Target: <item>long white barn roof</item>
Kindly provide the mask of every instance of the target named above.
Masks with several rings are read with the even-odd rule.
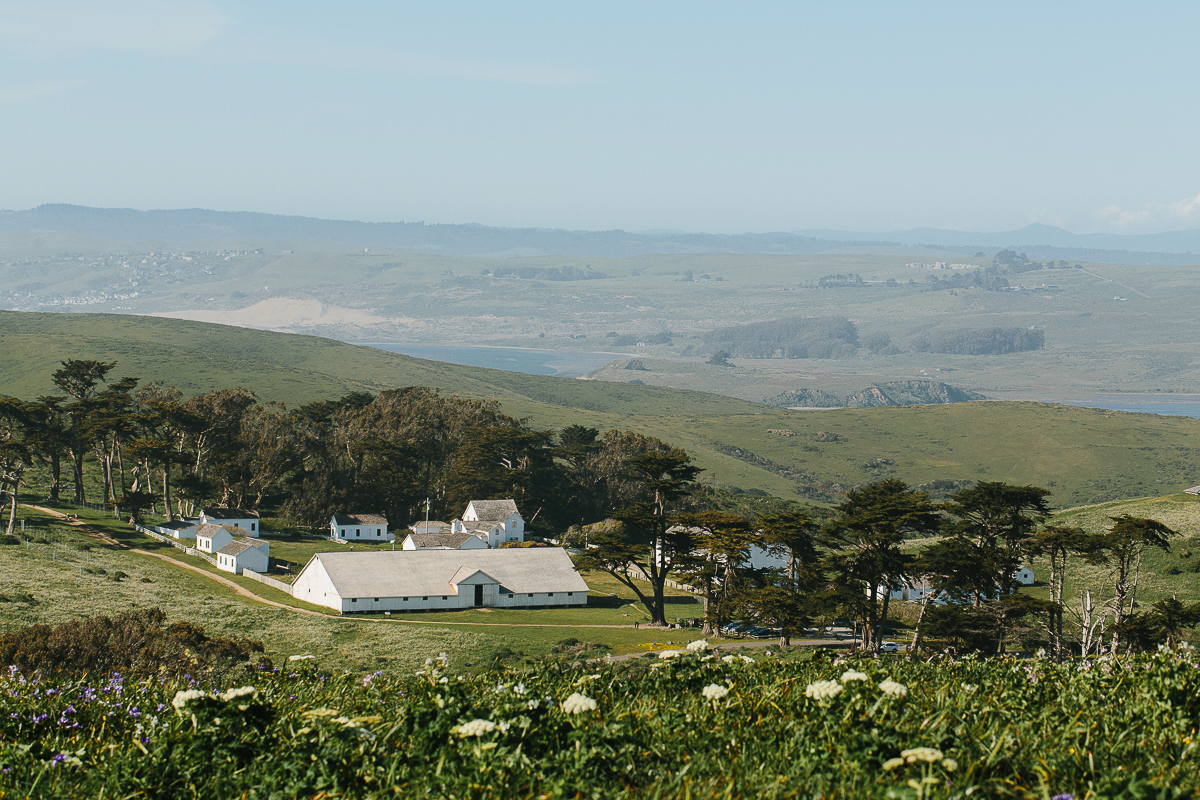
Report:
[[[304,573],[319,566],[325,570],[339,596],[345,598],[445,595],[452,592],[451,581],[465,568],[469,568],[462,574],[471,574],[479,569],[496,580],[510,593],[588,592],[587,585],[575,569],[566,551],[560,548],[500,548],[475,550],[391,550],[360,552],[332,552],[315,554],[305,568]]]

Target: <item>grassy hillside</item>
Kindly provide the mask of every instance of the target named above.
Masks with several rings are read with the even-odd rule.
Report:
[[[634,430],[658,436],[688,449],[713,483],[824,502],[837,499],[839,489],[893,475],[916,485],[935,480],[990,479],[1042,485],[1053,491],[1052,503],[1061,507],[1174,492],[1200,482],[1200,420],[1124,413],[1033,403],[967,403],[941,406],[789,412],[719,395],[651,386],[539,376],[432,362],[326,339],[175,320],[111,315],[0,312],[0,383],[5,394],[31,398],[54,391],[49,376],[63,358],[118,360],[117,373],[176,385],[187,394],[240,385],[290,406],[355,391],[423,384],[464,396],[496,398],[507,412],[541,427],[559,428],[571,423]]]

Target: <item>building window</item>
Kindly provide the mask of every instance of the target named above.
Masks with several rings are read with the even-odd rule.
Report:
[[[534,595],[533,593],[529,593],[528,595],[527,593],[527,597],[532,598],[534,597]]]
[[[514,594],[509,594],[506,596],[510,599],[512,599],[514,598]]]
[[[353,603],[357,603],[357,598],[352,598],[351,601]]]
[[[547,593],[547,597],[553,597],[554,595],[554,593]]]
[[[422,599],[423,601],[427,601],[429,599],[428,596],[423,596]]]
[[[375,599],[374,597],[374,602],[379,602],[379,598],[377,596]]]
[[[571,597],[573,596],[573,592],[568,592],[565,594],[569,597]]]
[[[356,529],[355,535],[358,537],[362,534],[360,534],[360,529]]]
[[[251,523],[250,525],[250,529],[251,531],[255,531],[256,525],[255,523]]]
[[[447,596],[441,596],[441,600],[446,600],[447,598]]]

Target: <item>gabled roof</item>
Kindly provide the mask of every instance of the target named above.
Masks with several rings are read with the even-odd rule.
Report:
[[[475,537],[475,534],[468,532],[461,532],[455,533],[447,531],[443,533],[410,533],[407,538],[411,539],[418,548],[432,548],[443,547],[449,549],[457,549],[470,539]]]
[[[217,552],[225,555],[236,556],[241,554],[250,549],[256,549],[267,543],[265,541],[243,537],[230,542],[218,550]]]
[[[196,533],[197,537],[211,538],[219,533],[224,532],[237,537],[241,537],[242,531],[238,529],[214,523],[204,523],[198,528]]]
[[[477,583],[501,583],[487,573],[480,569],[468,566],[462,566],[449,580],[450,584],[456,586],[475,576],[479,576],[484,579]]]
[[[339,597],[347,598],[447,595],[455,592],[450,583],[464,567],[483,571],[512,593],[588,592],[587,585],[575,569],[566,551],[560,548],[512,548],[507,549],[451,550],[395,550],[328,552],[314,555],[296,581],[311,569],[324,569]]]
[[[381,514],[365,513],[357,513],[353,514],[335,514],[332,519],[332,524],[339,527],[346,526],[358,525],[367,526],[382,526],[386,528],[388,524],[386,517]]]
[[[451,528],[450,524],[439,520],[423,520],[412,523],[409,527],[412,531],[420,533],[433,532]]]
[[[1200,486],[1195,486],[1185,490],[1185,493],[1196,495],[1200,495]]]
[[[207,507],[201,509],[201,514],[210,519],[259,519],[259,513],[253,510],[238,508]]]
[[[473,508],[480,521],[503,521],[508,519],[512,514],[519,513],[514,500],[510,499],[502,499],[500,500],[471,500],[469,506]]]
[[[201,524],[193,521],[191,522],[180,520],[176,520],[174,521],[161,523],[157,527],[161,529],[163,528],[173,530],[185,530],[197,527]]]

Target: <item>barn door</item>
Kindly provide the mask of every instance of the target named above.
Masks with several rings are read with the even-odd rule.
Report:
[[[474,586],[475,594],[475,601],[474,603],[475,607],[482,607],[484,599],[484,587],[481,583]]]

